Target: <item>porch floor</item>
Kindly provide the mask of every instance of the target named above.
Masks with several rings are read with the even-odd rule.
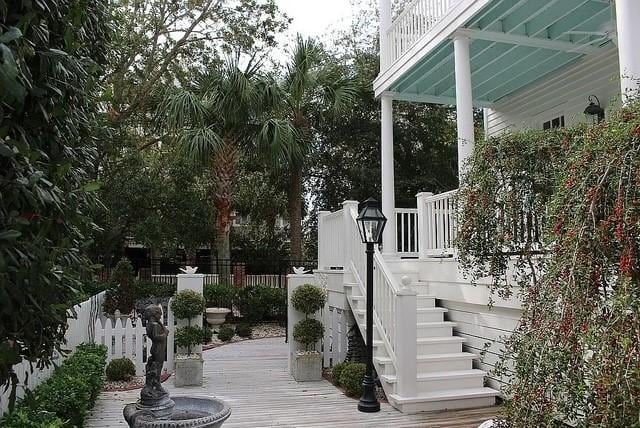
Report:
[[[496,415],[499,411],[498,407],[408,415],[402,414],[384,402],[379,413],[369,414],[357,412],[357,400],[348,398],[327,381],[298,383],[289,376],[287,369],[287,359],[288,345],[284,343],[284,338],[270,338],[240,342],[227,345],[204,352],[204,383],[203,387],[174,388],[172,377],[163,384],[172,395],[187,394],[214,395],[226,401],[232,409],[232,416],[224,423],[223,428],[252,427],[328,427],[333,426],[358,427],[476,427],[482,422]],[[103,392],[86,421],[85,427],[110,427],[127,426],[122,416],[122,409],[126,403],[133,402],[139,397],[139,390],[123,392]]]

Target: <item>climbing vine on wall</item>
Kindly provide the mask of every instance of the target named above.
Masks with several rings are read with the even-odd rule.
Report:
[[[601,125],[544,133],[513,134],[481,144],[471,163],[466,188],[461,192],[462,218],[459,246],[464,269],[474,278],[496,274],[492,281],[498,292],[508,294],[511,289],[508,282],[522,286],[523,316],[519,327],[507,341],[504,355],[496,371],[510,381],[504,392],[508,398],[505,410],[510,423],[515,427],[554,426],[561,420],[579,426],[640,427],[640,266],[638,262],[640,227],[640,102],[626,106]],[[503,209],[514,215],[508,201],[532,201],[533,212],[546,216],[540,248],[544,254],[536,254],[534,245],[516,245],[494,214]]]

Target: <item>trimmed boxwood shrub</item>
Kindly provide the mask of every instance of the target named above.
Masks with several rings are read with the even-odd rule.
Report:
[[[219,284],[209,284],[204,286],[204,295],[207,307],[216,307],[232,309],[233,303],[237,295],[238,289],[234,286]]]
[[[295,309],[307,315],[310,315],[323,308],[326,300],[326,295],[323,289],[311,284],[304,284],[294,290],[291,296],[291,303]]]
[[[222,326],[219,330],[218,335],[217,334],[218,339],[224,342],[229,342],[234,337],[235,333],[234,329],[230,327],[226,326]]]
[[[342,372],[348,363],[342,362],[343,363],[338,363],[332,367],[331,372],[331,376],[333,381],[335,385],[340,386],[339,379]]]
[[[18,404],[14,412],[2,421],[2,426],[7,428],[42,427],[82,427],[86,413],[93,405],[104,384],[104,375],[107,353],[106,346],[86,344],[77,346],[75,353],[67,359],[63,365],[54,372],[50,378],[41,384]],[[25,425],[25,420],[31,421]]]
[[[213,330],[207,326],[205,326],[202,330],[202,334],[203,338],[202,340],[202,344],[207,344],[211,342],[212,340],[213,334]]]
[[[346,394],[350,396],[360,396],[363,392],[362,382],[363,382],[366,370],[366,365],[362,363],[347,363],[341,368],[339,379],[339,385],[345,388]]]
[[[296,341],[304,345],[308,351],[309,347],[314,344],[324,336],[324,328],[322,322],[318,320],[310,318],[307,318],[297,323],[294,327],[293,336]]]
[[[192,347],[205,343],[206,335],[205,329],[198,326],[187,326],[176,329],[175,334],[175,343],[178,347],[187,348],[187,352],[190,356]]]
[[[240,289],[237,293],[235,304],[244,319],[248,322],[252,324],[258,323],[262,321],[277,321],[280,323],[284,323],[286,319],[287,303],[285,289],[272,288],[264,286],[256,286],[252,287],[247,287]]]
[[[240,324],[236,326],[235,333],[240,337],[246,338],[251,337],[252,333],[251,325],[247,324]]]
[[[189,319],[200,315],[204,312],[205,306],[205,302],[202,295],[192,290],[184,290],[179,292],[171,302],[171,308],[174,314],[177,319]]]
[[[121,358],[114,359],[107,365],[106,372],[106,376],[107,380],[112,381],[127,381],[131,379],[135,374],[135,364],[128,358],[125,357]]]

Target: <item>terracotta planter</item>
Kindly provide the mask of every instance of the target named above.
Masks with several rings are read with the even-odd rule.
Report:
[[[206,315],[207,323],[214,328],[219,326],[224,323],[227,314],[231,312],[231,310],[227,308],[206,308]]]

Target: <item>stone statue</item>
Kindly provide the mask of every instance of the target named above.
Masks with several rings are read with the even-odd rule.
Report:
[[[160,307],[156,305],[148,305],[144,311],[144,318],[147,322],[146,328],[147,336],[152,342],[152,344],[146,364],[145,385],[140,394],[142,403],[147,404],[156,403],[168,394],[161,385],[161,379],[162,369],[166,353],[168,331],[161,322],[162,315],[162,311]]]

